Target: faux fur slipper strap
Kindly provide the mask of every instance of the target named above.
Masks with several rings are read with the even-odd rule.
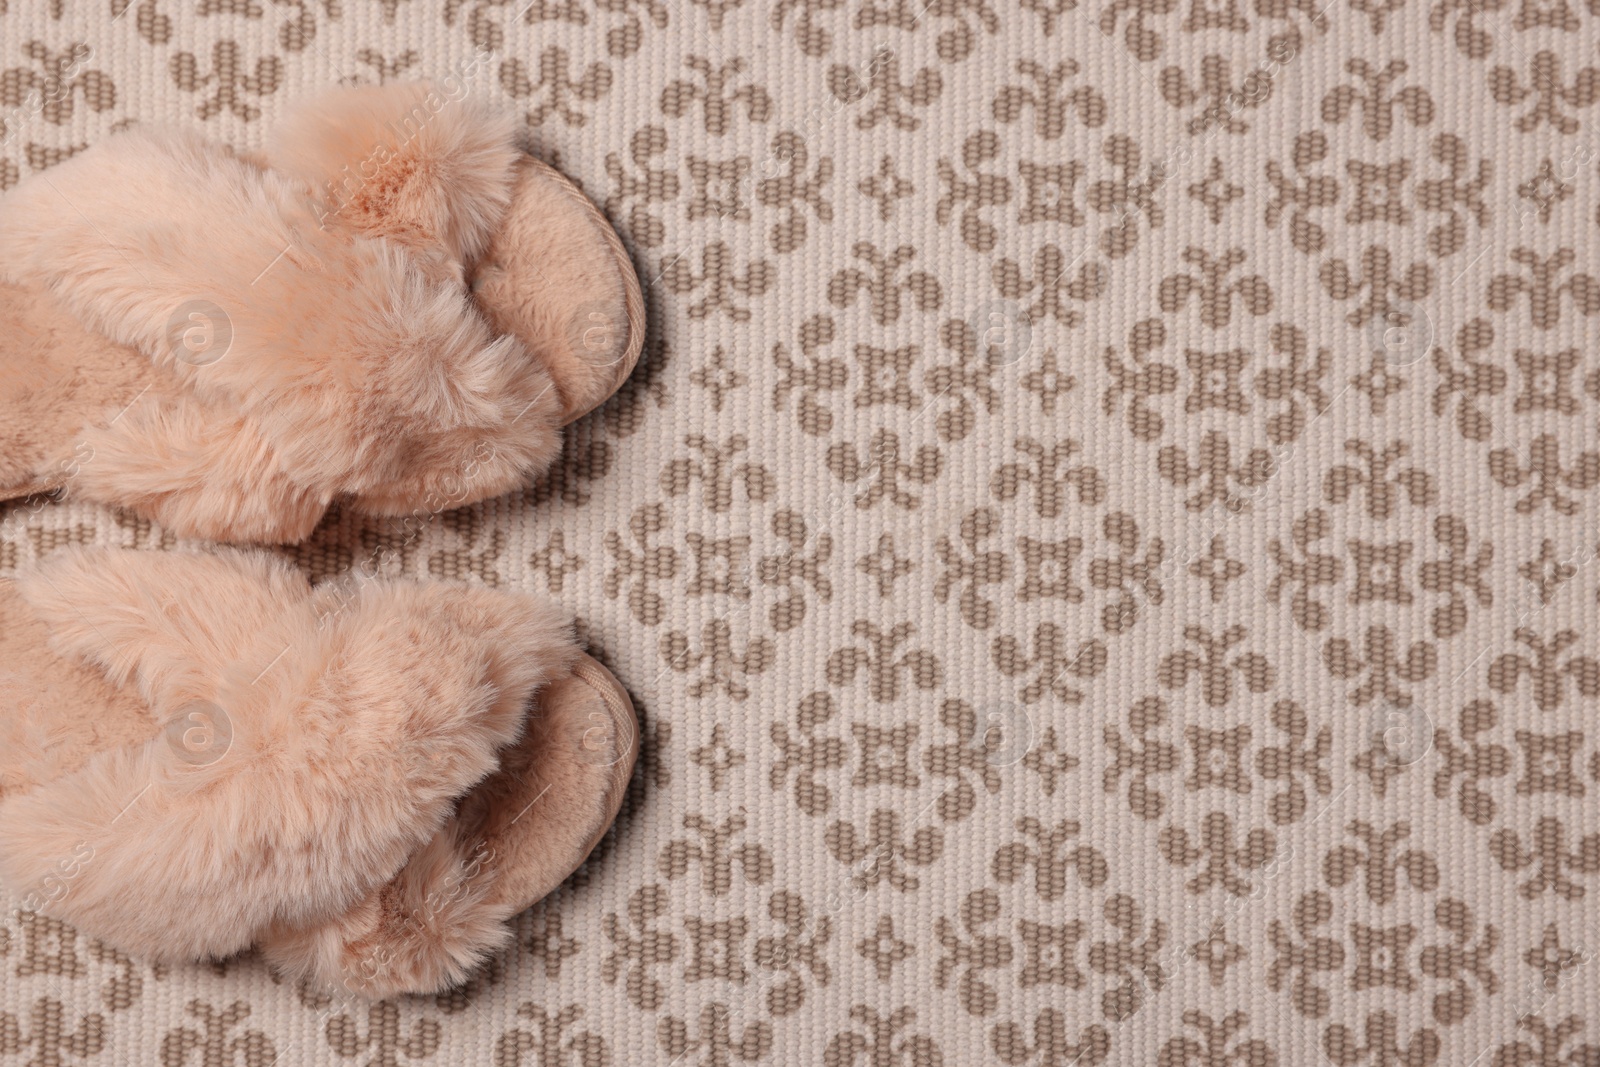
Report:
[[[340,593],[311,589],[292,566],[264,553],[176,554],[64,550],[28,576],[0,587],[0,878],[32,908],[68,920],[85,932],[151,961],[196,959],[241,951],[270,929],[314,927],[344,915],[397,875],[455,819],[461,797],[499,768],[502,752],[523,738],[530,697],[543,686],[570,673],[577,657],[565,616],[530,597],[450,584],[375,581]]]
[[[645,329],[643,295],[627,253],[610,222],[572,180],[519,150],[508,175],[504,169],[505,115],[464,94],[471,86],[456,86],[454,94],[428,81],[334,89],[294,105],[270,133],[265,158],[275,170],[306,182],[325,223],[388,238],[466,272],[475,301],[497,330],[519,337],[550,372],[561,397],[562,421],[570,421],[593,409],[619,387],[638,359]]]
[[[270,153],[280,173],[185,130],[137,128],[115,135],[0,197],[0,355],[0,499],[50,487],[140,511],[182,534],[221,540],[298,541],[337,495],[377,514],[429,513],[506,492],[546,469],[560,448],[559,427],[616,390],[642,345],[643,307],[636,276],[609,224],[571,184],[516,148],[514,119],[475,100],[441,98],[426,84],[337,92],[292,115]],[[87,329],[118,342],[97,346]]]

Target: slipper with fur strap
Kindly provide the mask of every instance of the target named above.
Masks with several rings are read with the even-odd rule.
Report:
[[[205,556],[89,549],[60,551],[30,574],[0,586],[0,879],[34,909],[148,961],[175,961],[227,956],[259,942],[272,961],[315,984],[379,996],[437,991],[459,981],[510,937],[505,921],[544,895],[583,861],[614,818],[632,768],[636,727],[630,702],[615,678],[575,648],[565,616],[535,598],[452,583],[372,580],[349,591],[310,586],[292,566],[265,553],[228,550]]]
[[[546,470],[560,449],[560,429],[610,396],[629,374],[643,345],[644,310],[638,279],[616,232],[572,182],[518,149],[515,115],[418,83],[336,90],[291,110],[260,157],[244,157],[189,130],[136,127],[111,137],[0,196],[0,500],[61,488],[74,497],[131,508],[179,534],[222,541],[291,542],[303,539],[336,497],[372,514],[416,515],[457,507],[512,490]]]

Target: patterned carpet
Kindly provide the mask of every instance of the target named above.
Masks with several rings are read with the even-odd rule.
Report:
[[[294,95],[336,83],[451,75],[524,111],[537,152],[577,178],[617,222],[646,282],[652,333],[640,370],[621,395],[575,428],[555,474],[516,497],[437,517],[416,537],[337,513],[294,556],[318,578],[354,568],[460,578],[551,595],[579,614],[587,640],[634,692],[647,724],[636,784],[616,828],[580,875],[519,921],[517,948],[456,994],[373,1004],[321,998],[278,981],[258,959],[155,970],[10,903],[0,924],[0,1064],[267,1067],[273,1063],[903,1067],[1090,1064],[1573,1067],[1600,1065],[1600,973],[1593,967],[1600,874],[1600,666],[1596,525],[1600,513],[1600,3],[1590,0],[167,0],[0,0],[1,187],[130,124],[170,119],[251,148]],[[174,548],[162,531],[108,510],[28,503],[0,511],[0,569],[11,571],[69,543]]]

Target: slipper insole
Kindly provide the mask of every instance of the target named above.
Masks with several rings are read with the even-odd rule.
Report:
[[[153,713],[137,693],[112,686],[98,669],[58,655],[49,648],[49,630],[9,581],[0,581],[0,800],[12,792],[24,792],[77,770],[98,752],[140,742],[154,736],[160,727]]]
[[[480,308],[497,333],[514,333],[544,363],[562,396],[564,423],[578,419],[614,393],[631,371],[642,347],[645,323],[643,299],[637,275],[616,231],[596,206],[563,174],[527,155],[520,162],[511,204],[487,252],[471,271],[470,284]]]
[[[138,352],[116,344],[82,326],[58,300],[42,287],[0,284],[0,501],[50,490],[70,482],[75,465],[89,459],[74,452],[73,442],[84,427],[98,418],[110,422],[159,377],[150,360]]]
[[[629,698],[616,679],[589,657],[581,658],[571,674],[554,681],[536,695],[523,739],[501,751],[501,767],[465,796],[456,815],[469,837],[481,841],[500,871],[486,902],[510,904],[520,910],[551,892],[592,851],[612,823],[630,779],[637,750],[637,724]]]

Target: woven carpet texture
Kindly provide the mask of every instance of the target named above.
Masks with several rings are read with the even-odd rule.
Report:
[[[319,580],[352,570],[459,579],[548,595],[575,612],[588,645],[632,690],[645,724],[637,776],[618,824],[575,878],[517,921],[515,946],[455,993],[374,1003],[320,996],[278,980],[258,958],[153,969],[8,900],[0,924],[0,1065],[352,1065],[965,1067],[1015,1065],[1595,1067],[1600,1061],[1600,609],[1600,1],[1536,0],[0,0],[0,186],[8,187],[133,123],[176,122],[253,149],[292,99],[334,85],[444,76],[524,114],[532,150],[576,179],[618,226],[645,282],[651,332],[638,372],[618,396],[573,428],[554,472],[519,494],[431,517],[418,536],[335,511],[304,546],[282,550]],[[123,512],[33,501],[0,508],[0,574],[76,543],[203,551]]]

